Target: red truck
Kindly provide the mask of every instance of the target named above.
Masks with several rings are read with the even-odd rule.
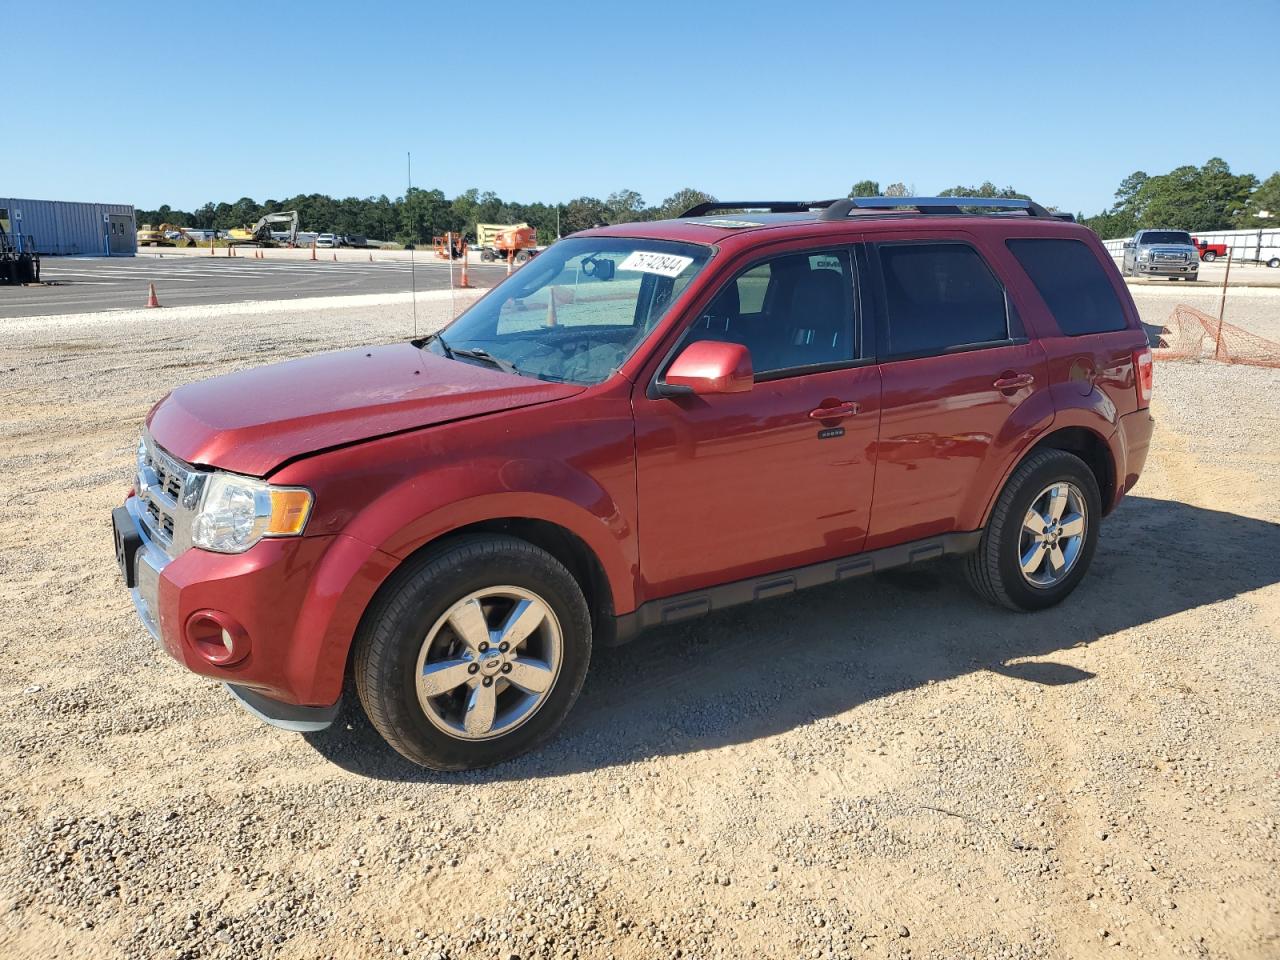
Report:
[[[150,410],[137,451],[137,486],[113,515],[117,556],[142,621],[169,654],[194,672],[220,681],[261,719],[300,731],[331,723],[349,679],[374,727],[407,759],[441,770],[494,764],[548,740],[581,689],[593,648],[627,641],[646,629],[907,564],[956,556],[980,597],[1013,610],[1037,610],[1064,600],[1089,569],[1102,520],[1138,482],[1151,438],[1152,357],[1131,296],[1096,235],[1025,200],[868,198],[836,201],[701,204],[676,220],[593,228],[556,243],[435,336],[321,355],[183,385]]]
[[[1220,257],[1226,257],[1228,252],[1228,244],[1224,243],[1213,243],[1199,239],[1192,235],[1192,244],[1198,249],[1200,259],[1204,262],[1213,262]]]

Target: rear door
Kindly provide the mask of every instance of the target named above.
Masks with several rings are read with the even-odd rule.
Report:
[[[866,548],[873,549],[950,532],[975,530],[980,526],[989,496],[1012,456],[1053,419],[1044,352],[1027,337],[1016,303],[974,237],[961,232],[938,232],[921,239],[888,240],[870,246],[878,280],[877,337],[882,383],[882,410],[872,517]]]

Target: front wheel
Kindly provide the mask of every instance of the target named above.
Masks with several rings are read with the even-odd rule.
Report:
[[[501,762],[542,744],[556,732],[580,692],[591,654],[591,619],[580,587],[568,570],[547,552],[511,536],[462,536],[410,563],[380,593],[358,631],[354,673],[358,695],[372,724],[393,748],[412,762],[438,770],[470,769]]]
[[[977,550],[965,559],[966,576],[977,593],[989,602],[1024,612],[1056,605],[1069,595],[1086,573],[1096,547],[1101,510],[1100,492],[1092,471],[1081,459],[1066,451],[1047,449],[1031,455],[1019,466],[1002,491]]]

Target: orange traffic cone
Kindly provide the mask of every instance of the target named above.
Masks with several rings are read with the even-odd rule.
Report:
[[[338,259],[335,251],[332,255],[332,262],[337,262]]]
[[[372,254],[370,252],[369,257],[369,262],[372,263],[374,262]]]
[[[510,276],[512,272],[512,270],[514,251],[509,249],[508,253],[507,264],[507,275]]]
[[[311,245],[311,254],[310,258],[313,262],[317,260],[317,252],[316,243],[313,238]]]
[[[150,282],[149,285],[149,292],[147,302],[145,306],[148,308],[155,308],[162,307],[158,299],[154,282]]]
[[[557,326],[557,322],[555,290],[553,286],[550,290],[550,294],[547,314],[546,319],[546,324],[549,328]]]

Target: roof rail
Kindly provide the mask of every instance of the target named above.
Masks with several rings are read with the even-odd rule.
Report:
[[[831,200],[822,200],[813,202],[795,201],[708,201],[697,204],[680,214],[679,218],[699,217],[715,211],[738,210],[757,210],[775,213],[802,213],[814,210],[829,208],[839,201]]]
[[[962,215],[962,208],[985,208],[994,212],[1007,211],[1023,211],[1027,216],[1043,218],[1062,218],[1033,201],[1019,198],[956,197],[898,197],[879,196],[844,199],[833,202],[820,214],[819,219],[825,221],[842,220],[853,211],[891,211],[901,209],[922,214],[945,215]]]

